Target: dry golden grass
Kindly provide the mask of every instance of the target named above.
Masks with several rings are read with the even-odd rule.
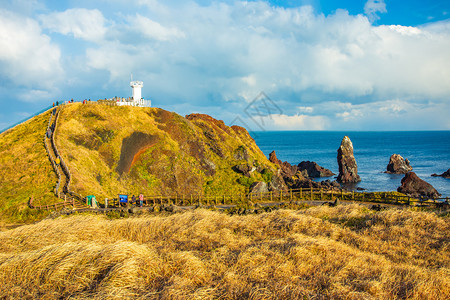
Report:
[[[0,298],[37,298],[112,299],[116,298],[177,299],[450,299],[450,254],[449,243],[450,219],[427,212],[389,210],[381,212],[373,212],[360,205],[320,207],[300,211],[284,210],[258,215],[234,216],[203,210],[165,216],[153,215],[109,221],[105,216],[83,215],[47,220],[0,233]]]
[[[53,190],[57,182],[57,178],[48,157],[43,143],[44,135],[50,115],[49,110],[5,132],[0,134],[0,231],[3,223],[18,223],[31,222],[37,219],[42,219],[42,213],[28,209],[27,203],[32,195],[43,203],[50,204],[59,201],[54,195]]]

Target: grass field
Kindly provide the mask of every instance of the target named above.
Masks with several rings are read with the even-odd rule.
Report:
[[[257,215],[231,216],[218,212],[199,210],[170,215],[146,215],[138,217],[112,220],[102,215],[78,215],[45,220],[34,225],[28,225],[0,233],[0,298],[19,299],[45,298],[104,299],[248,299],[450,299],[450,220],[447,214],[394,209],[378,212],[371,211],[362,206],[355,204],[335,207],[318,207],[300,210],[282,210]]]

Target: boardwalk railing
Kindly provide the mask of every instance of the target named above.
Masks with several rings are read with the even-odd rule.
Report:
[[[180,195],[156,195],[144,196],[143,204],[146,206],[159,205],[177,205],[181,206],[204,205],[225,205],[248,204],[259,202],[283,202],[306,201],[334,201],[337,199],[344,201],[366,202],[379,203],[398,205],[421,205],[419,206],[432,205],[438,207],[446,204],[450,205],[449,198],[425,199],[419,199],[407,196],[398,195],[387,192],[368,193],[339,191],[308,188],[302,188],[298,189],[291,189],[285,192],[280,191],[253,193],[241,193],[221,195],[204,195],[200,194]],[[108,202],[108,207],[120,207],[119,199],[110,199]]]

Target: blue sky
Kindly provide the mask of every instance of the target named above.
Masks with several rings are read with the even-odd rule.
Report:
[[[69,1],[3,0],[0,5],[0,128],[8,127],[57,100],[97,99],[131,95],[130,74],[136,79],[144,81],[143,96],[152,100],[154,105],[183,115],[195,112],[207,113],[230,124],[244,125],[250,130],[450,130],[450,1],[407,1],[379,0],[357,1],[344,0],[258,1],[224,1],[136,0],[132,6],[127,0]]]

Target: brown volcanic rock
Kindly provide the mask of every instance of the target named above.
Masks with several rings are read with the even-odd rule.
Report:
[[[430,184],[421,179],[413,172],[405,173],[405,177],[401,181],[401,186],[397,190],[398,192],[403,193],[409,195],[413,197],[425,196],[431,198],[436,198],[440,196],[437,190]]]
[[[389,164],[387,166],[387,171],[384,173],[399,174],[405,174],[411,171],[413,168],[411,167],[408,159],[404,159],[401,155],[397,154],[392,154],[390,158]]]
[[[296,174],[298,168],[294,165],[292,165],[289,163],[285,161],[286,162],[283,162],[276,157],[276,155],[275,151],[272,151],[269,155],[269,161],[275,164],[278,164],[281,168],[281,174],[286,180],[286,178],[290,178]]]
[[[436,174],[437,173],[431,175],[431,176],[436,177],[440,177],[449,178],[450,180],[450,169],[448,169],[448,170],[441,174],[440,175]]]
[[[261,182],[259,181],[253,183],[250,188],[250,193],[253,194],[267,193],[269,191],[268,186],[269,185],[265,182]]]
[[[297,166],[298,170],[302,172],[302,174],[304,170],[308,178],[309,177],[313,178],[317,177],[327,177],[335,175],[334,173],[327,169],[320,166],[315,162],[305,161],[303,161]]]
[[[338,151],[337,159],[339,167],[339,174],[337,180],[338,182],[347,183],[353,183],[361,181],[360,177],[357,173],[357,166],[356,161],[353,154],[353,146],[351,141],[349,137],[345,136],[342,141]]]
[[[282,176],[278,174],[274,174],[276,175],[273,175],[271,182],[269,182],[269,190],[272,191],[288,191],[288,188]]]

